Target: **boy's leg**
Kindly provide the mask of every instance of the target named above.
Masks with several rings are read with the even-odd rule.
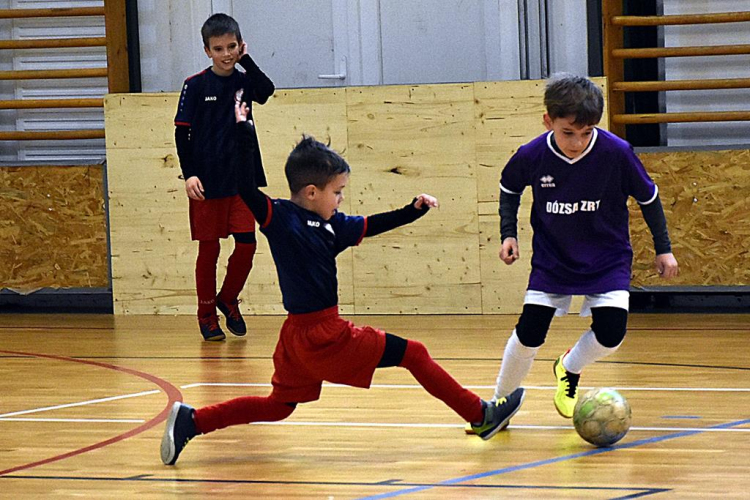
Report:
[[[220,244],[218,239],[214,240],[199,241],[199,247],[195,273],[196,279],[196,288],[198,299],[198,316],[201,333],[205,340],[222,340],[226,337],[219,327],[216,315],[216,268],[220,250]]]
[[[181,452],[190,440],[197,435],[206,433],[229,426],[262,421],[276,421],[286,419],[294,410],[297,403],[283,403],[269,397],[242,397],[196,410],[188,405],[178,402],[174,403],[169,415],[161,443],[161,457],[164,464],[173,465],[177,460]]]
[[[387,333],[385,350],[378,367],[399,366],[408,369],[419,383],[432,395],[445,403],[465,420],[473,424],[482,439],[489,439],[501,428],[505,426],[511,417],[519,410],[523,397],[523,388],[519,390],[512,398],[497,404],[483,402],[477,395],[463,387],[437,363],[431,358],[424,344],[417,341],[404,339]]]
[[[253,260],[256,250],[255,232],[239,233],[233,235],[235,239],[235,248],[228,262],[227,272],[220,292],[217,298],[217,306],[226,317],[227,327],[233,334],[241,336],[247,333],[246,326],[239,309],[238,297],[247,280],[253,264]]]
[[[561,415],[571,419],[578,397],[577,391],[580,374],[585,367],[611,354],[617,350],[623,341],[627,327],[628,310],[616,307],[594,307],[591,309],[593,318],[591,329],[583,334],[573,348],[559,357],[554,364],[553,369],[558,380],[558,388],[554,399],[556,408]]]
[[[523,380],[530,370],[537,352],[544,342],[556,308],[533,304],[525,304],[520,318],[513,332],[506,345],[496,383],[496,387],[493,400],[498,400],[510,394],[521,385]]]

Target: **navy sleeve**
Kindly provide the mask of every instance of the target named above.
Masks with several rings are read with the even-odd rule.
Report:
[[[191,177],[197,175],[193,159],[192,146],[190,140],[190,127],[183,125],[177,125],[175,128],[175,142],[181,170],[184,178],[186,180]]]
[[[251,92],[252,100],[260,104],[264,104],[275,91],[275,86],[268,76],[259,68],[249,54],[244,54],[238,63],[245,69],[250,85],[247,91]]]
[[[336,236],[336,249],[338,253],[349,247],[358,245],[364,237],[366,229],[366,218],[362,216],[349,216],[341,212],[337,212],[328,222],[331,226]]]
[[[190,127],[196,110],[197,102],[200,97],[198,80],[200,74],[185,80],[181,92],[178,104],[178,109],[175,118],[175,126],[185,126]]]
[[[238,176],[238,191],[241,197],[253,214],[261,227],[268,225],[270,212],[269,208],[270,204],[267,196],[259,190],[256,180],[257,176],[255,169],[263,167],[252,160],[254,152],[255,142],[255,137],[253,126],[250,122],[239,122],[237,124],[239,157],[245,159],[250,166],[250,168],[239,169]]]
[[[423,216],[429,211],[429,207],[424,204],[422,209],[417,209],[414,205],[416,198],[414,198],[411,203],[402,208],[388,212],[368,216],[366,220],[365,237],[371,237],[413,222]]]

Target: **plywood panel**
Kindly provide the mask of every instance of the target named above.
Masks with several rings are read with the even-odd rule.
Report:
[[[109,95],[106,102],[109,173],[113,288],[116,312],[128,314],[195,314],[196,306],[194,273],[197,243],[190,240],[187,198],[174,146],[172,122],[177,96],[163,94],[142,95]],[[276,113],[264,113],[261,105],[254,109],[269,185],[265,192],[273,196],[289,196],[282,169],[287,155],[303,132],[345,145],[345,104],[343,92],[336,93],[305,89],[296,91],[279,91],[267,105],[276,109]],[[254,266],[247,284],[241,295],[244,310],[250,313],[279,314],[284,313],[275,268],[265,238],[259,236]],[[342,311],[351,311],[353,302],[351,275],[351,252],[340,257],[340,292]],[[233,248],[232,239],[223,240],[218,273],[219,284],[225,275],[227,260]],[[170,133],[155,132],[149,127],[138,127],[137,123],[147,123],[158,119]]]
[[[641,153],[639,157],[660,188],[660,196],[665,209],[674,253],[680,265],[681,276],[668,282],[660,279],[654,268],[654,251],[651,236],[636,203],[631,204],[631,229],[634,252],[633,285],[647,287],[669,285],[712,286],[716,285],[731,286],[750,285],[750,229],[748,216],[750,205],[747,189],[750,184],[750,150],[725,150],[721,151],[684,151]]]
[[[0,287],[28,293],[44,287],[57,288],[107,288],[109,284],[107,256],[106,223],[103,189],[103,168],[99,165],[89,166],[33,166],[0,168],[0,263]]]
[[[348,158],[352,167],[351,194],[357,213],[372,214],[402,207],[423,191],[436,196],[442,205],[413,224],[366,241],[354,251],[355,309],[356,313],[450,312],[481,313],[478,225],[476,190],[476,168],[474,148],[473,84],[351,88],[347,90],[349,143]]]

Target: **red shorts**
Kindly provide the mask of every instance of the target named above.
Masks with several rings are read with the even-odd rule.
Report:
[[[365,388],[369,388],[375,370],[384,352],[385,346],[385,332],[368,326],[358,327],[352,323],[339,317],[338,308],[335,306],[318,312],[288,316],[283,325],[273,358],[275,370],[272,380],[273,389],[271,397],[280,402],[310,402],[319,398],[323,381]]]
[[[227,238],[230,234],[255,232],[255,220],[252,213],[238,194],[233,196],[214,199],[198,200],[189,199],[189,208],[191,235],[192,240],[207,241]]]

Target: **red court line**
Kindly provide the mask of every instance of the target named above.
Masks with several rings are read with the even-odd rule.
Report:
[[[182,401],[182,395],[179,389],[168,382],[155,376],[135,370],[104,363],[77,359],[61,356],[13,351],[0,350],[0,353],[33,357],[44,358],[90,365],[126,373],[144,379],[153,383],[163,390],[168,395],[168,402],[164,409],[155,417],[141,425],[117,436],[86,447],[42,460],[0,471],[0,476],[62,460],[113,444],[131,437],[150,429],[166,419],[168,412],[175,401]]]

